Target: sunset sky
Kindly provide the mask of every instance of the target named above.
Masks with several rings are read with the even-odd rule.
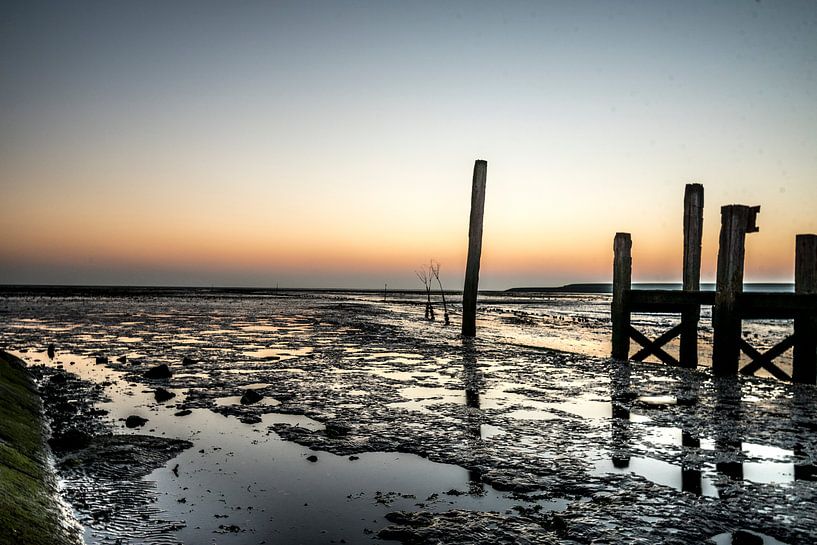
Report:
[[[720,2],[152,2],[0,2],[0,283],[268,286],[299,287],[418,287],[413,271],[431,257],[441,262],[447,288],[461,288],[466,250],[471,177],[474,159],[488,160],[481,287],[486,289],[610,280],[614,232],[632,232],[636,281],[680,280],[683,184],[698,181],[706,186],[703,280],[714,278],[721,204],[761,204],[760,232],[749,236],[746,273],[748,281],[792,281],[795,233],[817,233],[817,1]]]

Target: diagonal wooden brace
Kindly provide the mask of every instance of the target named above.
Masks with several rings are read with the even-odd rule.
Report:
[[[630,325],[628,329],[629,336],[652,354],[659,358],[663,362],[669,365],[679,366],[680,364],[677,360],[661,348],[662,345],[652,341]]]
[[[645,346],[630,358],[636,361],[642,361],[647,357],[654,353],[654,349],[659,349],[683,332],[683,324],[678,324],[651,342],[649,346]]]
[[[773,359],[781,355],[795,344],[795,335],[790,335],[766,352],[761,353],[753,347],[744,339],[740,338],[739,343],[741,350],[753,360],[740,370],[741,374],[747,375],[751,375],[761,368],[764,368],[777,379],[786,381],[790,381],[792,378],[772,362]]]

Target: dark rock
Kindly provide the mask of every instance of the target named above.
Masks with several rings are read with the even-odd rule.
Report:
[[[66,382],[67,378],[65,374],[61,373],[56,373],[58,374],[52,375],[49,379],[51,383],[56,384],[63,384]]]
[[[189,415],[193,412],[192,411],[188,409],[183,409],[185,410],[176,411],[178,412],[174,413],[174,416],[181,417]]]
[[[134,428],[143,426],[144,424],[148,422],[148,419],[136,415],[132,415],[126,418],[125,424],[127,428]]]
[[[70,451],[82,449],[89,445],[92,439],[91,435],[81,430],[74,428],[70,428],[52,437],[48,442],[52,449],[56,451]]]
[[[764,541],[762,537],[753,533],[743,530],[738,530],[733,533],[731,541],[732,545],[763,545]]]
[[[159,388],[155,389],[154,396],[156,401],[160,403],[171,399],[176,396],[176,394],[164,388]]]
[[[315,455],[311,455],[306,458],[308,462],[313,462],[313,463],[318,461],[318,457]]]
[[[117,358],[116,361],[120,363],[126,363],[127,361],[127,356],[124,355]]]
[[[385,514],[385,517],[389,522],[400,525],[418,527],[430,526],[433,521],[431,514],[424,512],[418,512],[398,511]]]
[[[251,424],[260,423],[262,420],[260,416],[250,414],[248,415],[244,415],[239,418],[239,421],[245,424]]]
[[[359,457],[355,455],[352,455],[347,458],[351,461],[354,461],[359,460]]]
[[[240,400],[241,405],[253,404],[263,399],[263,395],[259,393],[255,390],[251,389],[245,391]]]
[[[336,438],[341,437],[347,435],[351,431],[351,427],[343,422],[336,421],[332,421],[326,423],[325,427],[327,436],[331,438]]]
[[[47,354],[50,359],[53,359],[55,355],[55,347],[53,344],[49,344],[47,348]]]
[[[172,374],[169,368],[166,364],[160,364],[150,369],[144,373],[145,378],[157,379],[161,379],[170,378]]]
[[[185,356],[182,361],[182,365],[188,366],[189,365],[193,365],[199,362],[198,361],[198,360]]]
[[[108,362],[108,358],[105,356],[97,356],[95,360],[96,362],[96,364],[107,364]]]

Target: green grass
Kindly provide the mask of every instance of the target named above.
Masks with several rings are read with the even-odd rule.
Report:
[[[23,362],[10,354],[0,351],[0,545],[38,545],[42,544],[65,545],[79,542],[79,538],[64,527],[57,505],[55,485],[46,460],[45,431],[42,421],[41,400]]]

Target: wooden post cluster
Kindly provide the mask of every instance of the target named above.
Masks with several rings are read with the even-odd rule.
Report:
[[[683,291],[700,291],[701,250],[702,246],[704,198],[704,187],[700,184],[687,184],[685,189],[683,226],[684,238],[683,261]],[[698,362],[698,354],[697,333],[700,316],[700,307],[696,306],[682,312],[679,361],[682,367],[695,368]]]
[[[817,317],[804,315],[795,318],[794,325],[795,344],[794,345],[792,378],[794,382],[813,384],[817,383]],[[795,293],[802,294],[817,294],[817,235],[811,234],[801,234],[796,236],[795,263]]]
[[[817,385],[817,234],[801,234],[796,236],[795,293],[755,292],[743,293],[743,284],[746,234],[759,231],[756,220],[761,206],[730,205],[722,207],[717,269],[717,287],[715,292],[700,290],[701,245],[703,222],[703,187],[699,184],[688,184],[685,191],[684,208],[684,237],[683,290],[631,289],[631,238],[629,233],[617,233],[614,242],[613,296],[611,309],[613,358],[640,361],[653,355],[667,364],[695,368],[698,360],[697,334],[701,305],[712,305],[713,345],[712,364],[714,375],[725,376],[739,373],[751,375],[762,368],[777,379]],[[754,347],[742,334],[742,322],[746,319],[794,319],[794,332],[763,352]],[[652,340],[631,325],[632,312],[640,313],[680,313],[682,322]],[[773,362],[790,348],[794,349],[791,375]],[[680,334],[680,356],[678,360],[662,348]],[[630,339],[642,347],[629,356]],[[741,368],[740,361],[742,352],[751,360]]]
[[[620,360],[627,360],[629,355],[630,339],[630,312],[627,306],[626,296],[631,288],[632,266],[632,259],[631,255],[632,243],[630,234],[620,232],[615,235],[613,248],[614,252],[613,283],[613,294],[611,311],[612,329],[612,358]]]
[[[713,329],[713,373],[718,376],[733,375],[738,372],[740,354],[741,320],[737,305],[737,297],[743,290],[743,281],[745,250],[745,238],[747,233],[757,232],[756,217],[760,209],[759,206],[752,207],[741,205],[728,205],[721,208],[721,226],[717,267],[717,285],[712,317]]]
[[[469,228],[469,240],[465,279],[462,303],[463,307],[462,326],[462,335],[466,337],[474,337],[476,333],[476,312],[482,240],[484,206],[487,170],[487,162],[483,160],[477,160],[474,165]]]

